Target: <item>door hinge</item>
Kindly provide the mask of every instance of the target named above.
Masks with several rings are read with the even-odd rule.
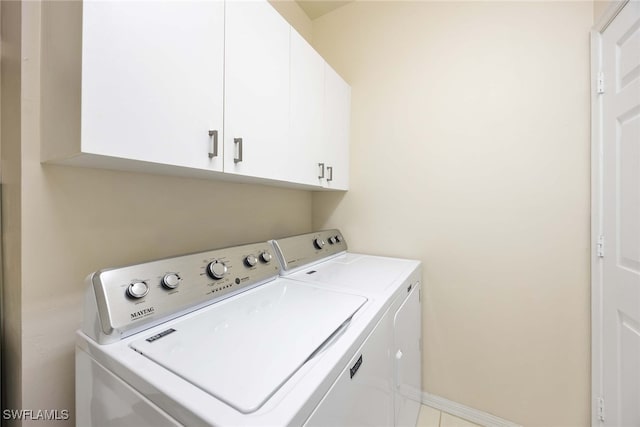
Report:
[[[604,400],[602,397],[598,397],[600,398],[597,398],[597,417],[599,421],[605,421],[605,415]]]
[[[604,74],[603,72],[599,72],[597,76],[596,85],[596,90],[597,94],[604,94],[605,92],[605,88],[604,83],[605,85],[604,78]]]
[[[596,246],[597,256],[601,258],[605,257],[604,256],[604,236],[602,235],[601,234],[598,238]]]

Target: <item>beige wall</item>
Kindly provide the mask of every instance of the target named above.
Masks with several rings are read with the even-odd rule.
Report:
[[[9,367],[3,378],[11,407],[73,409],[73,334],[80,321],[84,275],[99,268],[310,230],[314,227],[341,226],[353,250],[423,259],[425,264],[424,337],[425,341],[424,384],[427,391],[526,425],[587,425],[589,417],[588,152],[588,33],[594,9],[591,2],[549,3],[356,2],[313,22],[314,45],[352,85],[352,190],[345,194],[313,194],[299,191],[226,183],[41,165],[39,161],[39,102],[40,66],[40,5],[25,1],[25,25],[20,27],[19,11],[3,2],[2,121],[3,245],[5,260],[5,337],[2,348]],[[304,17],[288,17],[292,24],[309,39]],[[11,112],[21,112],[15,126],[8,125]],[[21,42],[25,60],[19,64]]]
[[[594,23],[597,23],[599,18],[614,0],[594,0],[593,5],[593,9]]]
[[[609,0],[594,0],[593,5],[593,21],[596,23],[598,19],[607,8],[608,5],[609,7]]]
[[[14,391],[20,387],[21,369],[20,359],[21,355],[21,313],[20,309],[21,293],[21,168],[21,149],[20,145],[21,129],[20,117],[21,99],[21,79],[20,68],[21,46],[21,12],[19,2],[0,1],[1,17],[2,58],[1,65],[1,104],[0,109],[2,114],[0,179],[2,183],[2,279],[3,285],[2,306],[2,323],[3,333],[1,345],[2,349],[2,399],[7,407],[21,407],[21,395]]]
[[[421,259],[424,264],[425,296],[423,300],[424,355],[423,368],[424,390],[527,426],[586,426],[590,420],[589,237],[589,33],[594,9],[592,2],[361,2],[341,8],[313,22],[313,44],[352,86],[351,189],[345,194],[316,193],[313,197],[313,228],[341,227],[352,250]]]
[[[312,40],[312,22],[295,0],[269,0],[269,2],[289,23],[300,35],[310,43]]]
[[[253,241],[262,241],[278,236],[311,231],[311,193],[252,185],[44,165],[40,164],[40,120],[41,96],[47,96],[49,87],[40,87],[41,76],[46,85],[53,81],[45,76],[50,70],[41,66],[40,2],[23,2],[22,49],[22,69],[10,75],[22,79],[21,108],[15,109],[24,134],[17,136],[11,150],[2,150],[3,172],[9,172],[3,163],[10,160],[23,168],[15,174],[22,182],[3,181],[12,196],[2,213],[18,210],[18,218],[3,217],[4,223],[14,219],[4,231],[6,262],[11,264],[8,272],[16,270],[8,282],[6,346],[9,378],[8,389],[9,407],[35,409],[74,409],[74,333],[80,324],[85,275],[97,269]],[[12,246],[12,231],[22,243],[22,248]],[[77,103],[57,107],[77,109]],[[3,103],[9,94],[3,89]]]

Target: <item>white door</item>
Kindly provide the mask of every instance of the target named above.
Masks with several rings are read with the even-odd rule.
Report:
[[[223,109],[224,4],[220,1],[149,2],[99,1],[84,1],[83,6],[82,86],[82,121],[81,138],[83,151],[102,155],[210,170],[222,170],[222,146],[217,157],[212,156],[215,130],[222,139]]]
[[[351,88],[329,65],[325,63],[324,129],[322,145],[324,154],[325,172],[324,187],[342,190],[347,190],[349,183],[349,154],[350,110]]]
[[[602,60],[605,83],[603,104],[603,233],[605,240],[603,264],[603,335],[602,339],[604,419],[605,426],[625,427],[640,426],[640,2],[630,1],[602,35]]]
[[[290,67],[289,60],[290,26],[267,1],[230,1],[226,3],[225,34],[225,172],[256,177],[287,180],[287,170],[289,135],[289,97]]]

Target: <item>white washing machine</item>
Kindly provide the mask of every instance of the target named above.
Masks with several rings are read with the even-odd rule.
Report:
[[[421,265],[419,261],[352,253],[347,251],[347,243],[339,230],[326,230],[318,232],[285,238],[272,241],[282,267],[281,275],[288,279],[334,291],[345,292],[366,297],[376,314],[368,330],[370,335],[385,343],[385,349],[376,356],[380,358],[376,364],[385,366],[385,372],[376,383],[367,384],[366,390],[350,394],[365,396],[375,392],[386,395],[386,399],[380,399],[375,410],[386,409],[385,425],[415,426],[420,409],[422,393],[421,359],[422,351],[421,328]],[[335,410],[337,396],[345,394],[352,384],[345,377],[343,382],[338,381],[314,412],[308,422],[315,425],[356,425],[358,420],[345,419],[345,415]],[[382,377],[389,378],[389,381],[380,381]],[[346,373],[353,360],[346,365]]]
[[[96,272],[88,277],[83,326],[77,334],[76,359],[76,424],[85,426],[244,425],[314,425],[324,411],[336,414],[338,424],[393,425],[393,413],[388,411],[388,389],[392,372],[386,356],[389,334],[372,334],[381,319],[381,299],[374,300],[356,291],[348,292],[280,277],[280,268],[270,243],[265,242],[211,251]],[[341,387],[348,377],[349,387]]]

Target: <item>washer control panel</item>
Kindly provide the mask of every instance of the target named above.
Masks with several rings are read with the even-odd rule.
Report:
[[[277,278],[280,270],[279,264],[273,258],[273,248],[270,243],[265,242],[215,250],[118,268],[101,270],[90,275],[91,289],[95,297],[102,333],[110,335],[115,333],[125,337],[129,330],[142,328],[146,324],[154,324],[190,310],[231,296]]]
[[[320,260],[347,250],[347,245],[341,232],[336,229],[332,229],[311,233],[305,234],[274,240],[272,242],[285,272],[287,272],[303,266]]]

